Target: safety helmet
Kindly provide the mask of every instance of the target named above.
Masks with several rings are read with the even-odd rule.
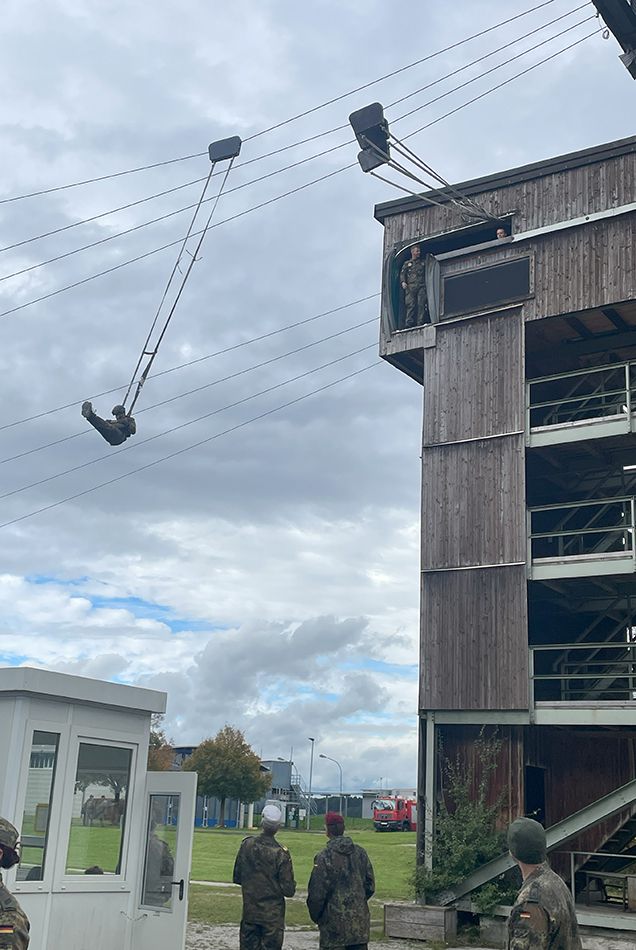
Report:
[[[112,410],[112,414],[115,416],[121,415],[125,415],[126,411],[124,406],[119,404],[114,406]]]

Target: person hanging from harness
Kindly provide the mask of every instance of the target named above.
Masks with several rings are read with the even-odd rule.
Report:
[[[102,436],[112,447],[120,445],[136,432],[136,424],[134,418],[127,414],[124,405],[117,405],[113,407],[112,412],[115,420],[106,420],[94,413],[91,401],[86,401],[82,404],[81,413],[87,420]]]

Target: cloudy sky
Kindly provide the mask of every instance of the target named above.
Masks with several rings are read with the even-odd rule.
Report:
[[[592,5],[558,0],[443,53],[443,49],[538,5],[533,0],[396,3],[368,0],[160,3],[120,0],[4,0],[0,63],[0,319],[3,407],[0,435],[0,664],[31,665],[168,690],[167,732],[180,744],[196,742],[228,723],[241,727],[264,758],[290,755],[307,778],[310,744],[343,763],[345,788],[414,784],[416,764],[420,387],[376,357],[382,231],[372,206],[399,193],[350,167],[357,150],[346,127],[349,111],[379,99],[399,136],[428,125],[408,141],[449,180],[462,180],[633,134],[635,85],[619,61],[616,41],[602,38]],[[121,449],[111,449],[79,414],[82,400],[90,397],[104,416],[122,399],[208,171],[207,144],[236,133],[245,140],[154,367],[137,409],[138,434]],[[316,759],[315,787],[337,787],[334,764]],[[322,108],[316,107],[397,69],[400,73]],[[488,90],[568,46],[563,52],[490,94]]]

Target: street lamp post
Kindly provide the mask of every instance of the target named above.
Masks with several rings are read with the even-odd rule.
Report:
[[[313,767],[314,749],[315,737],[308,737],[311,744],[310,766],[309,777],[308,800],[308,804],[306,820],[306,829],[310,830],[310,822],[312,798],[312,787]]]
[[[339,792],[339,808],[340,814],[342,814],[343,790],[343,775],[342,768],[339,762],[333,758],[321,753],[318,757],[334,762],[338,766],[339,772],[340,783]]]

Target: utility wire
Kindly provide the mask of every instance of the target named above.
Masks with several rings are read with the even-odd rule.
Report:
[[[239,349],[250,344],[264,340],[298,327],[306,325],[317,320],[379,297],[381,293],[377,292],[304,319],[247,339],[215,351],[152,374],[149,378],[156,379],[163,376]],[[78,397],[72,401],[15,421],[0,425],[0,431],[32,421],[36,420],[69,408],[75,408],[83,397]],[[107,390],[94,394],[88,397],[92,400],[118,392],[126,385],[122,384]]]
[[[372,363],[347,375],[280,405],[222,431],[190,445],[177,450],[137,468],[55,502],[0,524],[0,529],[23,521],[43,512],[56,508],[68,502],[108,486],[140,472],[148,469],[222,437],[298,403],[309,397],[325,391],[341,383],[356,377],[380,364],[381,360],[377,360]]]
[[[33,299],[22,304],[0,313],[0,318],[22,310],[44,300],[49,299],[74,288],[111,273],[131,264],[145,259],[164,250],[177,246],[181,243],[182,238],[165,244],[159,247],[84,278]],[[287,191],[281,194],[235,214],[210,226],[214,228],[230,222],[276,202],[284,198],[295,194],[351,168],[357,167],[357,162],[353,162]],[[202,232],[194,232],[194,236],[198,236]]]
[[[389,109],[439,84],[501,52],[577,12],[588,5],[589,0],[567,12],[465,64],[388,104],[385,108]],[[128,209],[186,188],[205,180],[205,176],[174,187],[105,211],[89,217],[0,248],[0,253],[17,248],[44,238],[49,237]],[[346,123],[286,145],[264,154],[242,162],[237,163],[234,167],[238,169],[343,130],[349,130],[349,125]],[[227,191],[226,195],[289,169],[352,143],[355,139],[350,139],[332,149],[322,152],[280,169]],[[192,209],[195,205],[190,205],[113,235],[105,240],[110,240],[184,211]],[[462,87],[458,86],[439,97],[421,105],[420,109],[436,102]],[[32,266],[36,267],[59,260],[67,254]],[[72,254],[97,245],[99,241],[70,252]],[[20,271],[1,278],[3,280],[26,271]],[[213,178],[224,173],[220,171],[213,173]],[[485,75],[485,73],[469,81],[473,82]],[[494,68],[500,68],[508,63],[504,63]],[[567,29],[575,29],[576,25]],[[557,36],[564,35],[560,32]],[[525,53],[537,47],[533,47]]]
[[[361,91],[463,45],[551,4],[555,0],[543,0],[543,2],[467,37],[380,77],[321,103],[271,126],[261,130],[246,138],[242,141],[250,141],[305,117]],[[168,160],[144,165],[125,170],[19,195],[0,199],[0,204],[4,204],[98,182],[194,159],[206,154],[206,152],[198,152]]]
[[[25,267],[0,277],[0,283],[48,265],[73,256],[78,253],[89,250],[143,229],[154,224],[164,221],[190,210],[199,208],[201,203],[205,204],[211,201],[216,201],[222,192],[216,196],[205,198],[203,202],[197,202],[163,214],[154,218],[106,236],[48,259]],[[241,190],[251,185],[256,184],[289,170],[295,168],[349,145],[353,140],[349,139],[344,142],[334,146],[236,186],[223,192],[225,196]]]
[[[376,317],[367,320],[296,348],[247,367],[241,370],[201,385],[185,392],[172,396],[139,410],[139,414],[160,407],[234,379],[277,362],[288,357],[310,349],[320,344],[342,336],[357,329],[366,327],[377,322]],[[0,460],[0,465],[17,460],[86,435],[91,435],[91,429],[85,428],[80,431],[10,457]],[[17,489],[0,496],[1,499],[25,489]],[[144,444],[147,440],[143,440],[126,447],[128,448]],[[106,458],[113,457],[110,453],[100,458]]]
[[[7,316],[82,285],[149,257],[155,254],[178,245],[182,239],[178,239],[106,269],[71,283],[46,294],[39,296],[0,313],[0,317]],[[566,52],[598,33],[597,29],[576,41],[474,97],[401,138],[402,142],[427,129],[513,81]],[[281,199],[290,196],[357,166],[357,162],[353,162],[294,188],[216,223],[211,227],[218,227],[272,204]]]
[[[78,253],[91,249],[140,230],[144,228],[163,221],[199,206],[191,204],[130,227],[79,247],[40,262],[32,264],[0,277],[0,282],[13,278],[70,257]],[[457,91],[480,80],[487,75],[506,66],[510,63],[560,37],[596,17],[592,15],[561,31],[525,50],[503,63],[498,64],[486,71],[449,90],[392,120],[393,124],[399,122],[413,114],[447,97]],[[229,195],[253,184],[257,183],[321,157],[334,152],[352,143],[354,139],[347,139],[346,141],[266,174],[227,190],[224,194]],[[461,67],[425,86],[421,89],[428,88],[448,78],[481,61],[509,46],[525,38],[527,38],[523,36],[500,48],[479,58],[466,66]],[[347,126],[341,126],[336,129],[330,130],[320,135],[327,135],[334,131],[338,131]],[[380,179],[390,184],[389,179]],[[28,240],[37,240],[41,235]],[[403,102],[406,96],[396,102]],[[207,202],[215,199],[206,199]],[[550,24],[545,24],[541,29]],[[557,21],[564,17],[558,17]],[[426,184],[420,181],[419,184]],[[104,212],[107,214],[112,212]]]

